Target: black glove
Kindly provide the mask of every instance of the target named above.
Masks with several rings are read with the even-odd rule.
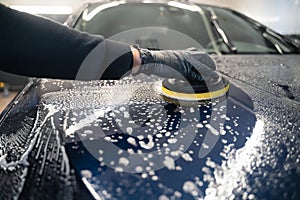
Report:
[[[146,49],[141,49],[137,47],[140,52],[142,63],[139,70],[136,74],[140,73],[144,73],[148,75],[154,74],[155,75],[167,78],[180,78],[184,77],[190,81],[205,81],[218,78],[218,74],[215,72],[216,66],[214,62],[209,55],[204,52],[199,51],[195,48],[191,48],[184,50],[164,50],[154,51]],[[171,68],[175,70],[171,70]]]

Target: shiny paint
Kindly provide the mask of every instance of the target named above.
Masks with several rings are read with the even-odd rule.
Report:
[[[152,199],[299,199],[300,177],[300,127],[299,122],[300,78],[300,55],[275,55],[213,55],[219,73],[227,79],[231,85],[227,98],[222,100],[187,106],[182,100],[179,105],[166,101],[161,94],[161,78],[142,76],[125,78],[121,80],[93,81],[88,82],[44,79],[32,80],[0,116],[0,199]]]
[[[19,195],[21,199],[32,197],[48,199],[70,197],[84,198],[139,199],[193,199],[197,198],[214,199],[222,198],[295,199],[299,197],[299,131],[299,83],[297,79],[289,80],[287,76],[299,74],[299,57],[290,55],[277,57],[265,56],[260,60],[253,56],[215,56],[219,72],[225,76],[232,85],[227,99],[217,104],[209,103],[193,106],[179,106],[165,101],[153,84],[162,80],[155,77],[141,77],[143,82],[130,78],[120,81],[108,81],[80,82],[44,79],[32,81],[2,115],[1,122],[1,176],[5,180],[12,177],[17,178],[13,185],[8,185],[3,181],[1,187],[1,198]],[[138,161],[129,156],[142,154],[148,158],[144,167],[138,167],[133,164]],[[288,85],[290,94],[283,88],[277,85]],[[3,141],[10,141],[16,148],[10,148],[8,143]],[[85,118],[91,120],[82,125]],[[211,147],[207,141],[210,136]],[[130,171],[133,165],[135,172]],[[181,144],[187,145],[181,148]]]

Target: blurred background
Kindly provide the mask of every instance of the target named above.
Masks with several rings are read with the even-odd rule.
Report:
[[[300,7],[300,0],[225,0],[194,0],[194,2],[221,6],[230,8],[240,12],[262,23],[281,34],[290,36],[291,37],[299,38],[300,32],[300,13],[299,15]],[[78,9],[83,3],[87,2],[87,0],[0,0],[1,3],[18,10],[44,16],[52,19],[62,24],[70,14]],[[24,86],[28,81],[27,77],[17,76],[5,73],[0,71],[0,112]],[[94,0],[89,0],[90,2]]]
[[[196,2],[227,7],[231,8],[240,12],[268,26],[273,29],[282,34],[300,34],[300,17],[299,13],[300,9],[300,0],[231,0],[193,0]],[[39,14],[49,17],[62,23],[70,13],[78,8],[84,3],[88,0],[0,0],[0,2],[17,9]]]

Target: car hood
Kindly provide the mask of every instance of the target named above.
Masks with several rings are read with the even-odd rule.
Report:
[[[60,199],[64,197],[79,199],[246,199],[296,199],[299,195],[300,178],[299,157],[300,153],[299,118],[299,83],[296,79],[300,73],[297,67],[299,58],[295,56],[224,56],[214,57],[217,63],[219,72],[229,79],[231,85],[227,98],[222,101],[201,103],[196,105],[178,105],[165,101],[157,89],[162,79],[155,77],[130,77],[119,81],[95,81],[87,82],[44,79],[31,81],[1,117],[0,126],[0,174],[3,180],[0,184],[0,197],[8,199],[18,197],[25,199],[31,197],[47,199]],[[290,96],[277,85],[287,85],[294,98]],[[12,179],[14,184],[8,184]]]
[[[300,55],[233,55],[227,56],[223,55],[214,57],[218,67],[218,70],[224,75],[229,78],[240,81],[248,85],[252,86],[258,90],[267,92],[279,98],[288,98],[295,101],[299,103],[300,101],[300,83],[299,79],[300,75]]]

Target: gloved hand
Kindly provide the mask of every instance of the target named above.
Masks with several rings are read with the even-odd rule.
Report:
[[[184,77],[190,81],[205,81],[218,78],[218,74],[215,72],[216,66],[214,62],[209,55],[204,52],[199,51],[195,48],[191,48],[184,50],[163,50],[155,51],[134,47],[139,49],[142,62],[140,68],[136,74],[140,73],[144,73],[148,75],[154,74],[161,77],[170,78],[180,78]]]

